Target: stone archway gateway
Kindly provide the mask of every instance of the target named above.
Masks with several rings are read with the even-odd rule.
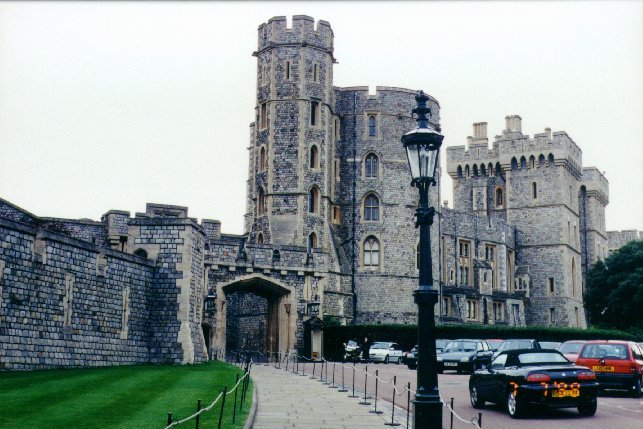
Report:
[[[291,314],[290,309],[295,302],[294,288],[262,275],[251,275],[226,283],[217,286],[218,294],[225,297],[221,306],[220,316],[216,324],[216,331],[214,337],[215,346],[221,347],[228,351],[241,349],[266,350],[272,353],[279,352],[285,352],[294,347],[297,328],[296,314]]]

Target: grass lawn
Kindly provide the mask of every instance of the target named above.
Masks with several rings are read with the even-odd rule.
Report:
[[[234,386],[236,373],[242,375],[242,369],[220,362],[213,361],[195,365],[145,365],[98,368],[45,370],[26,372],[0,372],[0,428],[69,429],[136,429],[140,428],[161,429],[166,426],[168,412],[172,412],[175,418],[181,419],[195,412],[198,398],[202,400],[202,409],[214,400],[225,385],[230,389]],[[252,382],[245,402],[234,426],[232,422],[233,394],[227,395],[222,428],[242,428],[252,401]],[[211,411],[200,415],[200,426],[216,428],[220,407],[220,401]],[[177,428],[194,428],[194,420]]]

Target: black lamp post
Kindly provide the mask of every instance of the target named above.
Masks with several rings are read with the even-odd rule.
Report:
[[[404,135],[401,139],[407,154],[412,177],[412,186],[417,187],[420,193],[419,205],[416,211],[416,221],[415,226],[420,228],[419,287],[413,293],[415,302],[418,306],[418,351],[417,392],[414,402],[414,429],[425,429],[442,428],[442,408],[437,381],[436,362],[434,309],[438,299],[438,292],[433,286],[431,245],[430,244],[430,230],[435,212],[434,207],[429,207],[428,193],[431,185],[436,185],[435,175],[438,163],[440,146],[444,137],[429,125],[427,114],[432,114],[427,104],[428,96],[421,91],[416,97],[417,106],[412,112],[417,115],[418,127]]]

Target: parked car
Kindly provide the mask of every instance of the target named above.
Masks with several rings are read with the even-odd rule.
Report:
[[[486,339],[487,342],[491,348],[493,352],[496,352],[504,340],[500,339]]]
[[[479,409],[484,407],[486,401],[504,405],[512,418],[519,418],[530,404],[535,404],[558,408],[576,407],[581,416],[592,416],[596,413],[599,384],[596,379],[596,374],[588,368],[571,363],[559,352],[552,350],[528,349],[514,349],[502,352],[491,363],[489,367],[474,372],[471,376],[469,382],[470,400],[473,407]]]
[[[511,339],[503,341],[494,354],[492,358],[493,359],[498,356],[501,352],[510,350],[521,349],[541,349],[540,344],[534,339]]]
[[[566,358],[572,362],[576,362],[579,354],[583,346],[588,341],[580,340],[571,340],[565,342],[561,344],[557,350],[563,354]]]
[[[410,352],[406,352],[402,361],[404,363],[408,366],[409,369],[417,369],[417,354],[418,346],[416,345]],[[436,355],[442,352],[450,340],[440,339],[436,339]]]
[[[353,362],[359,362],[360,360],[361,350],[359,346],[355,340],[350,340],[346,343],[344,343],[344,361]]]
[[[493,352],[485,340],[471,340],[462,339],[449,342],[444,350],[436,358],[437,373],[441,373],[445,370],[456,370],[459,374],[463,371],[468,371],[472,372],[482,366],[490,363]]]
[[[401,346],[397,343],[391,342],[375,342],[370,348],[369,353],[369,357],[371,361],[376,362],[382,362],[384,363],[395,362],[398,364],[402,361],[403,353]]]
[[[540,345],[542,349],[546,349],[557,350],[558,348],[562,343],[560,342],[543,341],[539,341],[539,345]]]
[[[576,363],[591,368],[596,374],[601,389],[616,389],[627,390],[636,398],[640,398],[643,373],[643,352],[636,343],[630,341],[602,340],[600,341],[589,341],[583,346]]]

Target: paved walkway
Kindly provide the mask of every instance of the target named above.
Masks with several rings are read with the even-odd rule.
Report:
[[[311,379],[309,375],[303,376],[269,366],[257,365],[252,367],[251,374],[257,393],[257,411],[252,429],[283,429],[287,428],[310,429],[361,429],[386,428],[383,423],[391,421],[391,409],[390,404],[378,401],[378,410],[384,410],[383,414],[368,413],[374,406],[360,405],[362,398],[349,398],[350,391],[341,393],[316,379]],[[399,411],[396,406],[395,421],[401,423],[400,429],[406,428],[406,414]]]

